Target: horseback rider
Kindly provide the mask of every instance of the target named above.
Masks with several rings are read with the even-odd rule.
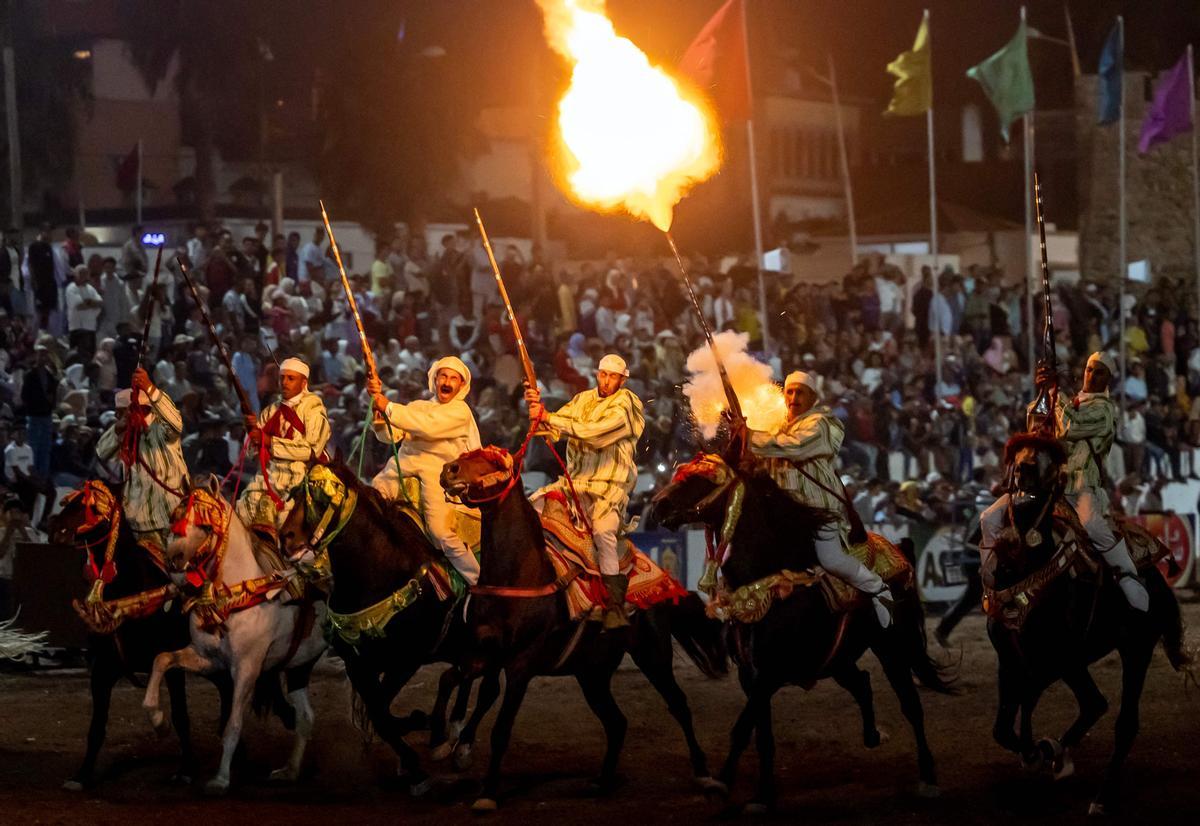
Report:
[[[534,493],[530,500],[541,513],[546,493],[557,492],[569,497],[572,483],[590,527],[599,569],[608,594],[603,621],[606,630],[629,625],[623,608],[629,579],[620,572],[617,542],[626,506],[637,479],[637,469],[634,457],[636,446],[645,426],[642,401],[624,386],[629,374],[625,361],[618,354],[607,354],[600,360],[597,371],[597,387],[580,392],[555,413],[546,413],[537,387],[527,388],[525,394],[531,423],[546,428],[555,440],[568,437],[566,460],[568,478],[562,478]]]
[[[1081,392],[1068,402],[1059,394],[1055,419],[1055,436],[1064,442],[1068,452],[1065,497],[1074,508],[1093,546],[1107,565],[1117,573],[1119,585],[1128,603],[1138,611],[1148,611],[1149,594],[1138,575],[1123,536],[1118,536],[1111,516],[1104,464],[1115,438],[1116,408],[1107,391],[1116,367],[1113,359],[1106,351],[1091,354],[1086,364]],[[999,534],[1003,529],[1011,498],[1007,492],[981,515],[981,568],[985,572]],[[1057,380],[1050,367],[1042,364],[1037,370],[1036,383],[1042,389]],[[1031,403],[1027,428],[1032,431],[1037,423]]]
[[[247,485],[237,504],[238,515],[246,526],[257,532],[274,537],[291,507],[291,501],[285,499],[293,488],[303,480],[310,466],[324,459],[324,449],[331,435],[326,408],[320,396],[308,390],[309,366],[300,359],[291,356],[281,363],[279,373],[281,399],[263,409],[257,416],[246,414],[245,423],[250,444],[258,446],[261,472]]]
[[[477,584],[480,569],[478,560],[456,530],[456,509],[447,500],[439,478],[444,464],[480,447],[479,432],[472,412],[465,400],[471,389],[471,373],[462,360],[452,355],[434,361],[428,371],[428,387],[434,398],[402,404],[390,402],[382,392],[382,384],[378,378],[368,378],[367,385],[377,415],[374,430],[377,438],[386,443],[396,442],[397,456],[389,460],[372,481],[372,487],[390,500],[401,496],[401,475],[415,476],[419,482],[421,513],[430,536],[469,585]]]
[[[767,471],[777,484],[797,501],[810,506],[825,509],[837,515],[837,519],[823,526],[816,536],[814,542],[817,559],[824,569],[871,597],[879,623],[886,628],[891,622],[891,592],[879,575],[845,552],[850,534],[849,507],[834,464],[844,437],[844,426],[825,406],[816,406],[819,396],[817,376],[796,370],[785,378],[784,391],[788,412],[787,422],[773,432],[751,430],[749,444],[752,454],[765,460]]]
[[[182,417],[169,396],[152,383],[146,370],[138,366],[131,377],[132,388],[119,390],[114,397],[118,418],[101,436],[96,447],[96,456],[107,463],[117,457],[127,469],[124,508],[129,524],[141,542],[147,541],[161,548],[165,547],[166,533],[170,526],[170,514],[182,497],[189,475],[182,451]]]

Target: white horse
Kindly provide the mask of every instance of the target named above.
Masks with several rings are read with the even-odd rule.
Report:
[[[285,673],[288,683],[287,700],[295,711],[295,740],[287,765],[271,773],[271,780],[293,781],[297,779],[315,716],[306,691],[310,672],[327,646],[321,630],[326,608],[324,601],[314,603],[315,615],[305,616],[300,603],[289,601],[278,577],[256,559],[250,534],[229,504],[220,496],[218,480],[211,476],[207,483],[195,484],[173,513],[173,537],[166,552],[179,586],[190,596],[191,645],[178,651],[160,653],[155,659],[143,703],[156,730],[166,725],[159,705],[160,685],[167,670],[178,668],[205,675],[226,670],[232,677],[233,693],[227,719],[223,720],[222,755],[218,772],[204,787],[207,794],[223,794],[229,787],[232,758],[241,736],[244,717],[260,675],[274,669]]]

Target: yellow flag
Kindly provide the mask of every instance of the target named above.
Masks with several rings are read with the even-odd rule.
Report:
[[[896,77],[893,95],[885,114],[892,116],[913,116],[923,114],[932,107],[932,69],[931,50],[928,31],[928,15],[923,18],[912,49],[902,53],[887,66],[888,73]]]

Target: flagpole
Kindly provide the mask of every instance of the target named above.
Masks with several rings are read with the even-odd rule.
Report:
[[[1124,41],[1123,16],[1117,15],[1117,22],[1120,53],[1117,58],[1120,62],[1120,77],[1118,130],[1119,140],[1118,146],[1119,168],[1119,258],[1118,271],[1119,293],[1119,363],[1121,382],[1127,375],[1127,351],[1125,337],[1125,301],[1128,257],[1127,248],[1126,179],[1126,142],[1124,70]],[[1123,419],[1126,404],[1124,392],[1119,397],[1120,411]]]
[[[753,113],[753,90],[748,31],[747,3],[743,0],[741,5],[743,44],[745,55],[745,66],[747,91],[750,98],[750,115],[746,121],[746,128],[751,188],[755,259],[755,270],[757,274],[759,305],[762,329],[762,346],[764,352],[770,353],[770,342],[765,281],[763,271],[763,259],[764,255],[761,210]]]
[[[136,223],[140,225],[143,220],[143,140],[139,138],[137,144],[137,170],[136,193]]]
[[[847,207],[847,214],[850,248],[851,268],[857,264],[857,234],[852,182],[850,174],[849,160],[842,113],[836,78],[835,65],[831,53],[827,53],[827,57],[829,69],[829,78],[835,115],[835,120],[839,143],[841,170]]]
[[[932,70],[932,36],[929,10],[925,8],[923,17],[926,29],[927,47],[929,51],[930,93],[930,104],[926,112],[929,191],[930,229],[930,252],[933,258],[933,288],[936,296],[940,292],[938,255],[939,251],[937,222],[935,145],[933,111]],[[934,336],[935,380],[935,399],[940,398],[940,387],[942,383],[942,334],[939,318],[935,324]]]
[[[1194,72],[1194,55],[1193,48],[1190,43],[1187,48],[1189,91],[1190,113],[1191,127],[1193,179],[1194,259],[1196,271],[1198,308],[1200,308],[1200,145],[1198,145],[1197,124],[1196,118],[1197,112]]]

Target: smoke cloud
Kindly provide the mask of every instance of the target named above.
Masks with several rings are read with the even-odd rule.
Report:
[[[787,410],[782,388],[773,382],[770,366],[756,359],[747,352],[749,334],[726,331],[714,335],[714,340],[750,428],[770,432],[786,423]],[[709,439],[716,435],[721,415],[728,405],[712,349],[705,344],[688,356],[686,366],[690,377],[683,387],[683,392],[689,399],[695,424],[704,438]]]

